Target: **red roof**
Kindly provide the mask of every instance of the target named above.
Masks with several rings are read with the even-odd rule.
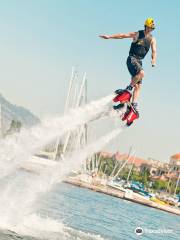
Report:
[[[180,160],[180,153],[178,153],[172,156],[171,157],[172,160]]]
[[[130,163],[134,162],[134,165],[138,167],[145,163],[148,163],[148,161],[137,157],[131,156],[130,155],[128,162]],[[115,155],[116,160],[120,161],[125,160],[127,160],[128,156],[127,154],[120,154],[118,151]]]

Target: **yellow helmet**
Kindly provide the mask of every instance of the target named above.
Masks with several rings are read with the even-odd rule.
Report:
[[[147,18],[144,25],[150,28],[155,29],[155,26],[153,18]]]

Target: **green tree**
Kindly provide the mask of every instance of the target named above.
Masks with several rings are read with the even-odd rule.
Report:
[[[150,173],[148,169],[147,169],[143,171],[141,181],[145,186],[147,186],[149,181],[150,181]]]
[[[132,173],[130,177],[130,180],[141,182],[142,181],[142,177],[140,173],[134,170],[132,170]]]
[[[160,180],[156,180],[153,184],[152,188],[156,190],[166,190],[168,183],[165,181]]]

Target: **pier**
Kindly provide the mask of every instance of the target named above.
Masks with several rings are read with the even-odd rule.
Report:
[[[102,184],[97,185],[92,182],[84,182],[80,180],[76,177],[67,177],[64,181],[65,183],[73,185],[79,187],[89,189],[93,191],[109,195],[115,197],[130,201],[135,203],[143,205],[149,207],[154,208],[180,216],[180,209],[175,208],[167,205],[163,205],[144,198],[137,194],[136,193],[128,194],[123,191],[116,189],[113,188],[106,185],[102,185]]]

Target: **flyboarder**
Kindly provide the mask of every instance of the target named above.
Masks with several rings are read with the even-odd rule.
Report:
[[[120,105],[114,106],[114,110],[120,108],[127,102],[131,103],[128,108],[123,120],[127,120],[128,116],[130,118],[128,122],[132,124],[131,120],[140,117],[137,108],[137,100],[139,96],[142,83],[142,79],[144,78],[144,71],[142,65],[142,61],[148,52],[151,47],[152,54],[151,57],[151,63],[153,68],[156,64],[156,41],[154,37],[153,37],[151,33],[155,28],[155,26],[153,18],[146,18],[144,25],[144,30],[140,30],[136,32],[125,33],[121,33],[110,35],[100,35],[101,38],[106,39],[117,39],[132,38],[133,40],[130,48],[129,55],[127,59],[127,66],[129,71],[131,75],[131,83],[124,89],[119,89],[114,92],[118,95],[115,99],[114,103],[119,101]],[[133,93],[131,94],[132,89]]]

